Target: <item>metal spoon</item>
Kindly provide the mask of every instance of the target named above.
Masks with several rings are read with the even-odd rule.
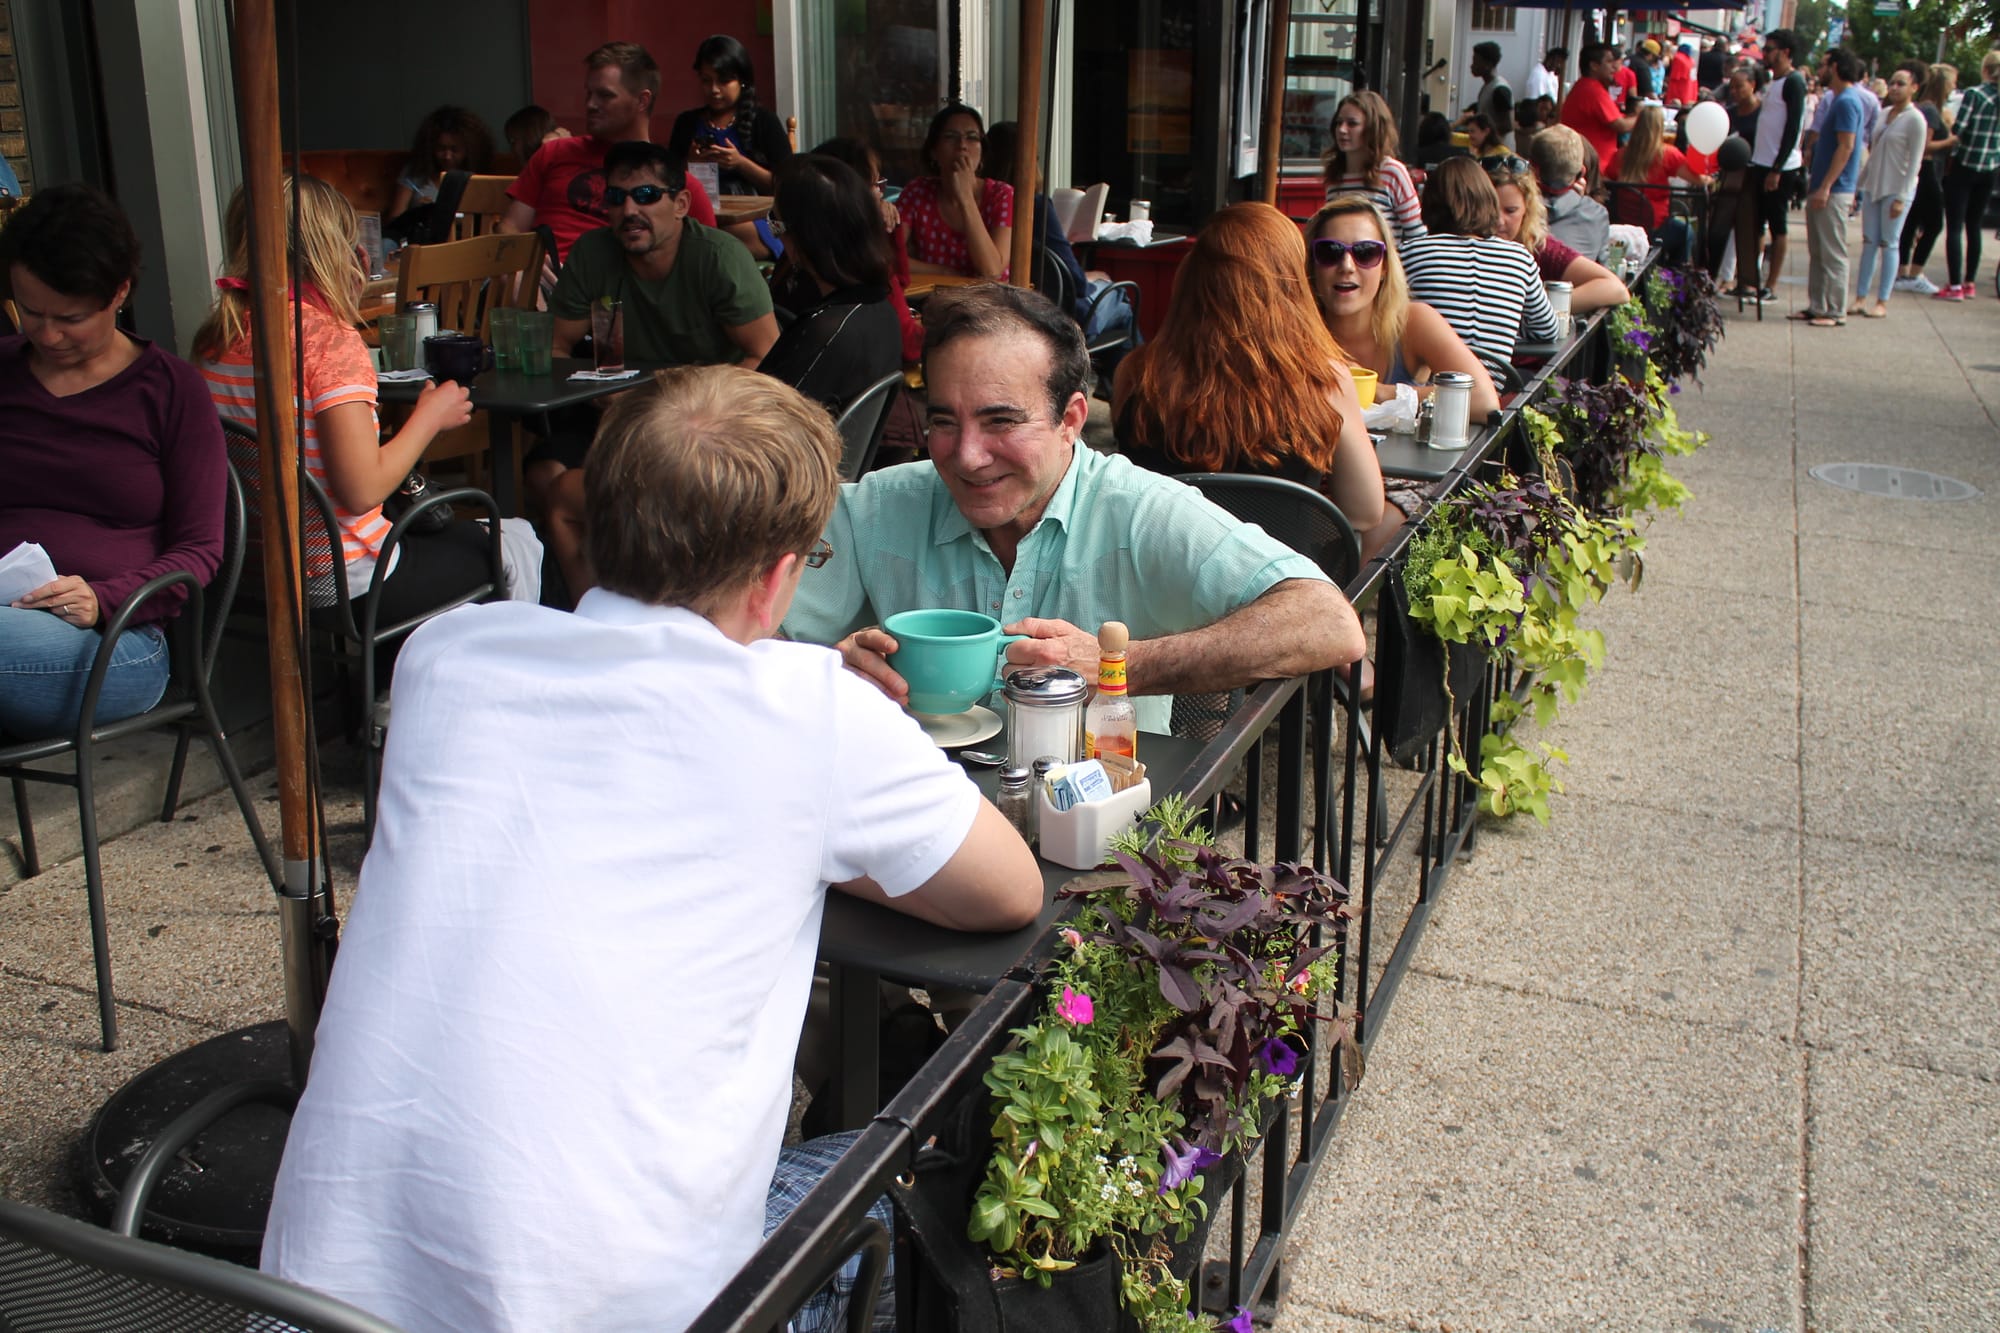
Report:
[[[1006,755],[989,751],[969,749],[962,749],[957,753],[961,761],[983,767],[1002,767],[1006,761]]]

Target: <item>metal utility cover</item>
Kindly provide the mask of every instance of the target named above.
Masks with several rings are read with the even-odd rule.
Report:
[[[1981,491],[1966,482],[1926,471],[1872,463],[1836,463],[1811,467],[1809,475],[1819,481],[1840,488],[1880,497],[1937,502],[1961,501],[1980,497]]]

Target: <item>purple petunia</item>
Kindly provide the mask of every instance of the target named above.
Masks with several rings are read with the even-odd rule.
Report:
[[[1298,1053],[1286,1042],[1274,1038],[1264,1041],[1257,1052],[1257,1059],[1267,1072],[1282,1078],[1291,1076],[1296,1069],[1299,1061]]]
[[[1633,329],[1626,334],[1626,341],[1637,350],[1643,352],[1648,352],[1652,349],[1653,339],[1650,333],[1642,329]]]
[[[1251,1310],[1247,1307],[1239,1305],[1231,1319],[1220,1326],[1224,1333],[1253,1333],[1253,1319]]]
[[[1197,1172],[1220,1161],[1220,1155],[1207,1148],[1189,1145],[1185,1139],[1176,1137],[1173,1144],[1178,1145],[1179,1152],[1173,1145],[1162,1144],[1162,1152],[1166,1162],[1166,1169],[1162,1174],[1158,1193],[1164,1195],[1193,1179]]]

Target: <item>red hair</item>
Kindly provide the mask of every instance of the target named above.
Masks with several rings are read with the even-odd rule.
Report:
[[[1329,470],[1343,423],[1329,396],[1337,386],[1332,361],[1346,359],[1322,321],[1307,275],[1307,252],[1298,225],[1266,203],[1252,202],[1226,207],[1201,230],[1179,273],[1161,333],[1128,357],[1121,370],[1130,377],[1126,420],[1120,424],[1128,445],[1157,450],[1193,471],[1272,470],[1291,457],[1320,472]]]

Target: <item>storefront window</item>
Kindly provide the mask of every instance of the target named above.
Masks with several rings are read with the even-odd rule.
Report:
[[[949,74],[949,34],[940,30],[940,7],[935,0],[803,0],[800,9],[807,66],[802,95],[808,120],[820,137],[845,136],[869,143],[879,155],[886,175],[899,186],[920,172],[919,154],[930,120],[945,99]]]
[[[1283,128],[1283,155],[1287,168],[1310,169],[1315,167],[1331,144],[1330,127],[1334,107],[1356,86],[1359,31],[1364,18],[1360,0],[1292,0]]]
[[[1108,184],[1111,211],[1122,216],[1133,198],[1148,199],[1155,222],[1190,225],[1196,222],[1192,152],[1196,66],[1196,6],[1193,0],[1140,0],[1136,3],[1078,5],[1074,17],[1074,105],[1070,184],[1082,188],[1099,181]]]

